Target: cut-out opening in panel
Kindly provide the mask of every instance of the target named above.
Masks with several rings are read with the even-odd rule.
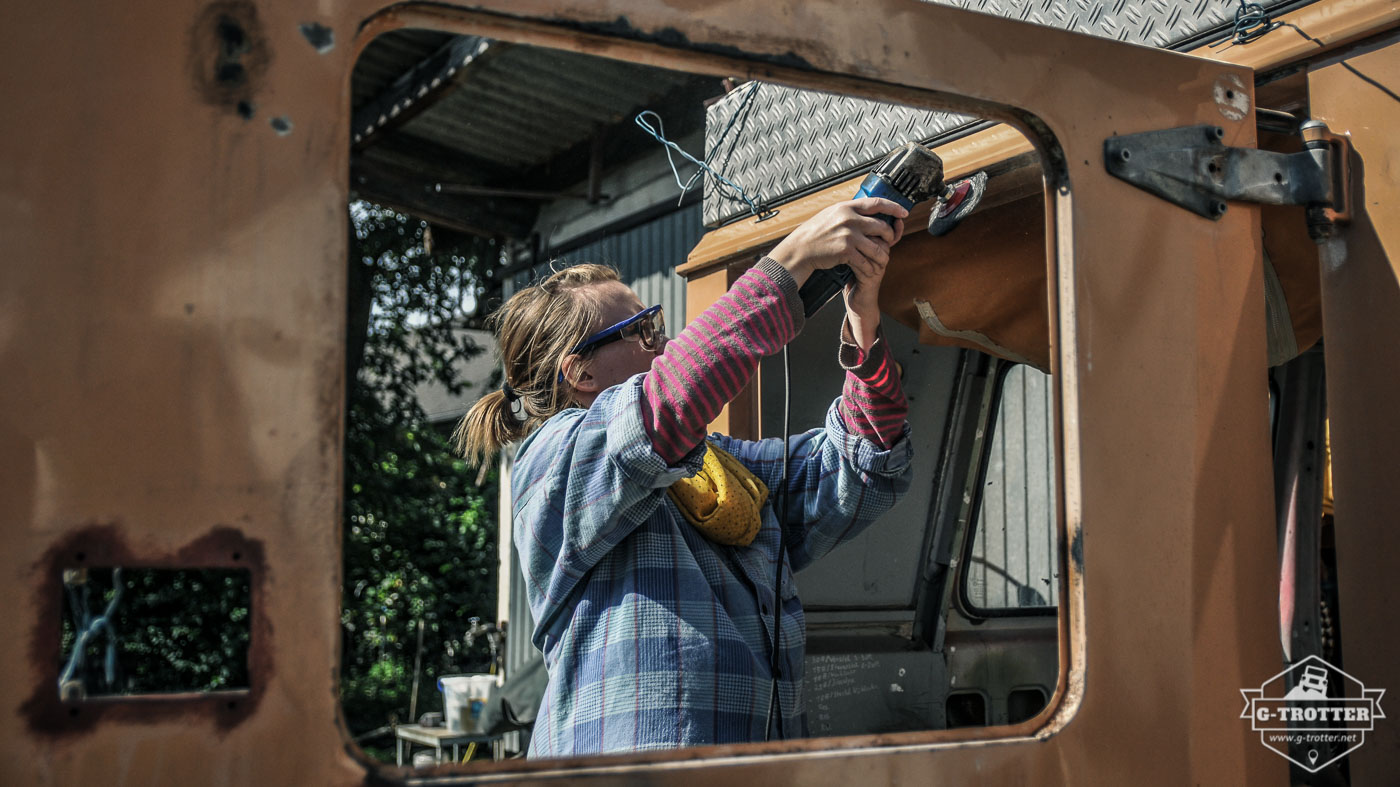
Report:
[[[58,690],[61,701],[74,702],[90,699],[247,690],[250,686],[248,653],[251,641],[251,604],[250,571],[237,569],[169,569],[78,566],[62,570],[62,617]]]
[[[1032,719],[1044,709],[1048,701],[1048,696],[1045,690],[1039,687],[1017,688],[1009,693],[1007,700],[1007,724],[1015,724]]]
[[[949,694],[946,701],[946,710],[947,724],[950,729],[973,727],[983,727],[988,725],[987,698],[981,691],[960,691]]]

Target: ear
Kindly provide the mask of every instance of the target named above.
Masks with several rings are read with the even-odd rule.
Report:
[[[588,364],[578,354],[571,354],[565,357],[561,365],[561,369],[566,383],[579,393],[597,394],[600,390],[598,381],[587,370]]]

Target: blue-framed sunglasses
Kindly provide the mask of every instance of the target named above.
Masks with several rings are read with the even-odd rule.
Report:
[[[656,304],[614,325],[590,335],[573,348],[570,354],[585,355],[613,342],[621,340],[637,340],[644,351],[654,352],[658,349],[666,331],[662,306]],[[558,375],[558,381],[562,383],[564,379],[561,369]]]

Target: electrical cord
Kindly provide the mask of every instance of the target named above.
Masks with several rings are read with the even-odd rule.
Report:
[[[786,344],[783,348],[783,366],[784,374],[783,397],[782,458],[779,488],[773,496],[773,508],[778,525],[779,539],[775,573],[770,671],[772,680],[772,688],[765,727],[765,742],[771,740],[776,722],[779,738],[783,738],[779,685],[781,675],[780,648],[780,629],[782,610],[782,600],[781,589],[786,551],[786,531],[785,518],[787,514],[789,451],[788,437],[790,426],[790,360]]]

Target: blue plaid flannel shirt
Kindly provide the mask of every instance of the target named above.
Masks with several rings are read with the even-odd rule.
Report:
[[[513,473],[514,536],[536,625],[532,641],[543,653],[550,678],[531,741],[530,757],[646,750],[764,740],[772,688],[770,663],[772,610],[780,534],[771,502],[763,507],[761,532],[748,548],[713,544],[684,520],[665,492],[670,484],[699,470],[703,451],[698,448],[671,467],[654,452],[642,423],[642,374],[604,392],[589,409],[570,409],[556,415],[520,445]],[[800,570],[863,530],[909,487],[909,428],[889,451],[848,432],[834,403],[827,414],[825,427],[791,437],[786,562],[782,589],[780,706],[783,737],[798,737],[806,732],[802,695],[805,622],[792,571]],[[780,485],[781,440],[743,441],[712,434],[710,439],[740,460],[772,490]]]

